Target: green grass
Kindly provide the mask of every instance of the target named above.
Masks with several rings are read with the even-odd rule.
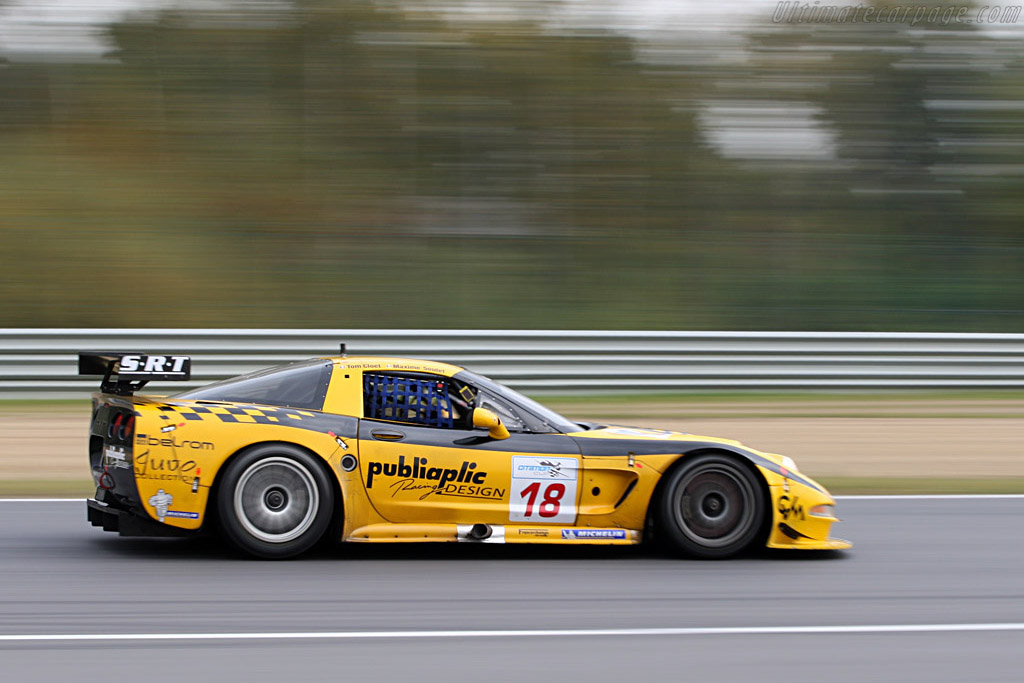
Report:
[[[61,410],[82,409],[86,411],[86,416],[91,408],[91,399],[0,399],[0,413],[5,411],[20,412],[27,410]]]
[[[91,479],[59,480],[33,479],[29,480],[0,480],[0,498],[83,498],[94,495],[96,488]]]

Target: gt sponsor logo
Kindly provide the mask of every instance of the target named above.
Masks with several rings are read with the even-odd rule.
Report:
[[[174,499],[173,495],[168,493],[164,489],[159,489],[157,493],[150,497],[148,500],[149,505],[153,507],[160,521],[163,522],[167,517],[174,518],[199,519],[199,513],[195,512],[171,510],[169,506],[173,504]]]
[[[128,456],[123,447],[115,446],[107,446],[104,451],[103,464],[106,467],[111,467],[123,469],[128,469],[130,466],[128,462]]]
[[[626,539],[626,530],[620,529],[563,529],[560,537],[564,540],[606,539]]]
[[[366,489],[373,488],[374,478],[378,476],[396,477],[413,480],[408,487],[416,486],[416,480],[437,482],[434,488],[441,489],[451,482],[459,484],[484,484],[487,474],[483,471],[475,471],[477,463],[464,461],[459,469],[447,468],[429,467],[428,458],[415,456],[411,464],[406,462],[406,458],[403,454],[396,463],[384,463],[372,461],[367,464],[367,470]]]
[[[436,495],[457,497],[472,498],[503,499],[505,497],[506,489],[495,487],[450,483],[435,490]]]
[[[575,478],[575,472],[567,472],[562,469],[563,463],[556,460],[541,460],[535,464],[521,463],[517,463],[515,476],[518,478],[567,478],[565,479]],[[571,467],[575,469],[575,461],[571,461]]]
[[[136,435],[136,445],[143,446],[158,446],[174,448],[189,448],[195,450],[214,450],[215,446],[212,442],[189,440],[183,440],[179,441],[175,438],[171,437],[160,438],[141,433]]]
[[[158,356],[136,355],[127,355],[119,357],[118,370],[120,374],[139,374],[148,373],[171,374],[185,374],[185,368],[190,358],[186,356]]]
[[[792,501],[788,495],[784,495],[779,498],[778,505],[778,511],[783,520],[789,521],[790,518],[804,520],[805,518],[805,513],[803,505],[799,501],[799,496],[793,496]]]
[[[151,456],[148,450],[134,457],[134,473],[137,478],[144,479],[172,481],[176,480],[190,482],[194,476],[199,474],[196,462],[192,460],[182,461],[176,458],[156,458]]]
[[[199,517],[199,513],[193,512],[170,510],[168,509],[165,516],[173,518],[198,519]]]
[[[599,431],[597,436],[609,434],[641,438],[657,438],[661,439],[671,437],[674,433],[670,431],[654,429],[649,429],[625,427],[614,427]]]
[[[173,503],[173,496],[160,488],[157,493],[152,496],[148,500],[149,504],[153,507],[161,523],[167,515],[169,506]]]
[[[517,533],[521,536],[540,537],[548,537],[550,532],[546,529],[519,529]]]

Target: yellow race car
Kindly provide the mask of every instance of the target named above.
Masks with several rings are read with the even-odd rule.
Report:
[[[133,395],[149,380],[189,380],[192,359],[182,356],[83,352],[79,357],[79,374],[103,376],[100,393],[94,394],[89,457],[97,495],[86,503],[91,524],[128,536],[186,535],[216,530],[240,550],[262,558],[284,558],[304,553],[320,541],[599,544],[626,545],[654,540],[676,554],[701,558],[729,558],[751,547],[833,550],[849,548],[851,543],[828,536],[835,519],[835,499],[784,456],[756,451],[731,440],[666,431],[572,421],[505,386],[458,366],[422,360],[374,357],[323,357],[267,369],[168,397]]]

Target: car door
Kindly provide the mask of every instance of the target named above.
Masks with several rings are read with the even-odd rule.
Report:
[[[452,378],[424,373],[365,372],[363,377],[364,411],[359,428],[361,472],[368,499],[380,515],[392,523],[575,524],[579,498],[580,452],[575,440],[563,434],[539,430],[518,415],[516,406]],[[486,430],[472,428],[472,409],[483,406],[499,415],[511,434],[508,439],[493,439]]]

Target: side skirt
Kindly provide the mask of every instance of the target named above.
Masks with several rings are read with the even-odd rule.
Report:
[[[638,545],[642,539],[642,531],[632,529],[565,526],[542,526],[466,524],[372,524],[355,529],[345,542],[399,543],[432,542],[501,543],[540,543],[574,545]]]

